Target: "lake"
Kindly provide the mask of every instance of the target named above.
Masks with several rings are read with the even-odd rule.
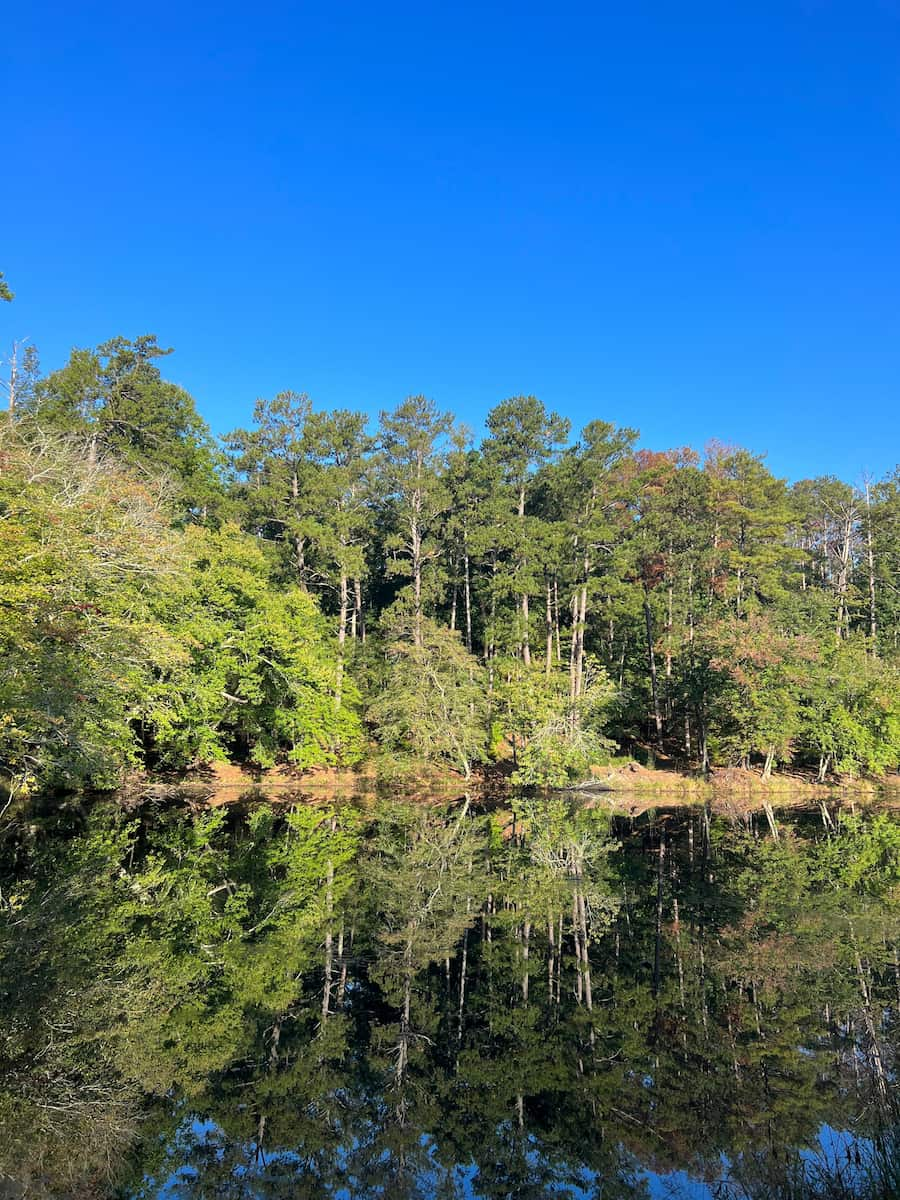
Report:
[[[888,811],[828,807],[724,818],[699,807],[662,807],[629,817],[611,815],[605,801],[558,795],[416,804],[374,797],[276,808],[252,801],[207,813],[169,800],[125,812],[113,803],[69,801],[19,819],[2,844],[0,1045],[0,1197],[266,1197],[681,1197],[697,1199],[900,1196],[900,1151],[895,1090],[900,1004],[900,821]]]

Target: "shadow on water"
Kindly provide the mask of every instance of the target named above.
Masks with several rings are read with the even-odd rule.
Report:
[[[725,820],[698,808],[660,809],[624,819],[568,796],[508,799],[502,808],[467,801],[418,805],[371,801],[189,812],[177,805],[147,804],[132,814],[104,804],[20,823],[3,845],[0,1019],[0,1197],[678,1197],[711,1200],[883,1198],[900,1196],[900,1155],[895,1088],[900,996],[900,825],[895,814],[795,811]]]

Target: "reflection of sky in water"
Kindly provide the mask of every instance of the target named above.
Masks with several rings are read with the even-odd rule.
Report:
[[[721,1200],[746,1194],[733,1182],[729,1189],[730,1164],[723,1155],[721,1176],[709,1183],[693,1178],[683,1170],[659,1173],[634,1167],[635,1196],[646,1195],[652,1200]],[[840,1172],[849,1196],[862,1173],[855,1159],[857,1151],[864,1161],[872,1146],[869,1140],[855,1138],[853,1134],[823,1125],[819,1131],[819,1146],[799,1153],[809,1172],[824,1169]],[[416,1195],[422,1200],[451,1196],[463,1200],[479,1200],[481,1193],[477,1190],[478,1169],[475,1164],[458,1165],[449,1172],[436,1161],[437,1147],[427,1134],[419,1140],[434,1168],[424,1168],[419,1172]],[[253,1178],[288,1178],[303,1171],[296,1152],[274,1150],[265,1153],[265,1162],[253,1163],[253,1149],[246,1150],[247,1165],[234,1168],[233,1179],[242,1183],[241,1196],[252,1197]],[[168,1154],[173,1160],[201,1148],[221,1162],[224,1155],[220,1130],[213,1121],[195,1119],[182,1126]],[[202,1172],[192,1165],[175,1166],[161,1186],[148,1178],[134,1200],[178,1200],[189,1189],[203,1185]],[[567,1179],[545,1184],[545,1193],[571,1200],[594,1200],[602,1194],[602,1180],[589,1168],[566,1169]],[[355,1200],[353,1180],[347,1185],[333,1190],[323,1186],[323,1194],[335,1200]],[[524,1156],[533,1168],[540,1164],[539,1152],[533,1151]],[[337,1150],[337,1161],[346,1164],[347,1150]],[[387,1151],[377,1159],[381,1166],[390,1159]],[[379,1195],[374,1188],[366,1194]],[[380,1192],[389,1200],[386,1188]]]

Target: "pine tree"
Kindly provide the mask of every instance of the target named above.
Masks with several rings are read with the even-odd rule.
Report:
[[[536,470],[556,457],[569,434],[570,422],[553,412],[548,413],[540,400],[533,396],[516,396],[502,402],[489,412],[486,422],[489,436],[484,445],[485,456],[497,469],[500,481],[508,496],[508,519],[514,532],[510,540],[514,542],[513,558],[509,566],[512,585],[519,597],[520,611],[517,634],[518,650],[526,667],[531,663],[529,602],[536,589],[540,574],[534,561],[533,532],[526,512],[529,484]]]
[[[429,583],[440,560],[441,548],[438,538],[449,507],[449,495],[444,477],[455,431],[453,415],[440,412],[433,401],[420,395],[410,397],[391,412],[381,412],[378,475],[380,496],[387,509],[388,534],[384,542],[389,555],[387,572],[401,574],[409,579],[414,645],[422,646],[422,623],[426,604],[435,597]]]

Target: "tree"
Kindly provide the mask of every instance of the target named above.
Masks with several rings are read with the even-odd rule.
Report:
[[[831,596],[834,636],[839,640],[848,636],[851,628],[851,619],[858,602],[854,586],[854,570],[860,547],[862,521],[860,499],[852,487],[833,477],[801,481],[793,487],[793,497],[800,513],[799,529],[801,549],[805,552],[806,563],[802,579],[802,587],[817,586]]]
[[[366,712],[384,746],[406,751],[426,761],[450,763],[468,778],[474,765],[486,756],[486,711],[483,669],[461,644],[459,636],[422,617],[408,616],[401,609],[392,615],[386,633],[385,656],[389,670],[380,691]]]
[[[238,478],[245,525],[257,534],[278,541],[288,548],[291,567],[302,587],[309,584],[307,550],[311,533],[318,528],[320,514],[311,510],[306,495],[307,474],[312,468],[306,425],[311,413],[311,404],[305,392],[281,391],[272,399],[257,399],[253,414],[254,426],[250,431],[238,429],[227,435],[226,440],[234,470]]]
[[[818,653],[815,643],[808,639],[785,636],[765,616],[759,615],[740,620],[735,616],[706,625],[698,639],[698,659],[702,656],[709,678],[708,704],[710,727],[730,761],[749,767],[751,754],[764,757],[763,777],[767,779],[776,763],[790,760],[802,725],[801,707],[803,687]]]
[[[390,413],[382,412],[380,418],[379,486],[382,498],[388,509],[388,533],[384,543],[389,553],[388,572],[404,574],[411,579],[412,632],[415,647],[423,647],[423,613],[428,594],[428,573],[433,570],[440,555],[437,537],[448,503],[448,496],[443,477],[455,428],[452,414],[439,412],[433,401],[420,395],[410,397]]]
[[[340,660],[335,658],[336,645],[313,598],[296,585],[273,587],[263,547],[230,524],[214,532],[196,528],[186,530],[184,549],[189,568],[175,585],[161,592],[154,607],[162,624],[175,638],[178,653],[157,666],[157,679],[147,691],[141,709],[155,755],[171,766],[238,757],[269,767],[281,758],[302,767],[356,761],[362,748],[356,689],[345,684],[335,705]]]
[[[858,634],[835,645],[824,645],[816,671],[810,671],[803,693],[803,741],[817,758],[819,780],[824,780],[828,769],[854,776],[862,770],[877,777],[900,762],[900,675],[896,666],[871,658],[865,636]]]
[[[4,580],[0,683],[0,769],[12,791],[115,786],[126,768],[144,765],[180,766],[232,756],[270,764],[280,757],[304,766],[354,760],[362,749],[357,690],[348,680],[336,705],[336,642],[314,600],[297,588],[273,584],[271,564],[261,544],[228,523],[216,531],[196,525],[175,526],[165,489],[109,460],[86,456],[78,440],[5,426],[0,445],[0,571]]]
[[[740,618],[761,604],[779,599],[783,593],[794,560],[784,544],[792,515],[785,481],[772,477],[761,458],[741,449],[732,450],[714,446],[708,448],[704,469],[710,477],[710,503],[713,519],[713,549],[717,551],[724,578],[711,580],[711,596],[719,595],[734,606],[735,615]]]
[[[601,666],[590,658],[582,666],[582,687],[579,696],[573,701],[569,688],[568,672],[558,670],[549,675],[535,667],[527,668],[518,660],[513,659],[496,691],[495,706],[495,729],[512,744],[515,767],[512,782],[527,786],[563,787],[587,777],[591,767],[607,759],[615,744],[604,734],[615,689]]]
[[[598,566],[610,563],[629,518],[628,506],[635,490],[634,476],[627,468],[637,434],[635,430],[618,428],[596,419],[585,427],[577,444],[564,454],[549,486],[558,492],[572,585],[571,612],[571,646],[569,660],[570,697],[574,705],[583,693],[586,657],[585,634],[590,602],[596,598]]]
[[[354,762],[362,752],[362,713],[368,711],[385,748],[470,770],[483,754],[512,758],[519,783],[576,782],[613,747],[681,769],[760,759],[764,775],[788,760],[819,771],[887,773],[897,763],[891,697],[900,649],[900,491],[896,473],[862,488],[829,476],[788,485],[771,474],[762,457],[737,447],[636,449],[637,431],[593,418],[570,444],[569,423],[532,395],[509,397],[491,410],[480,445],[424,395],[409,396],[371,430],[367,414],[347,409],[316,411],[306,393],[289,391],[255,402],[252,420],[216,445],[187,391],[163,375],[170,353],[152,334],[73,350],[66,364],[42,378],[33,348],[14,348],[0,470],[0,554],[6,573],[8,665],[0,680],[8,778],[44,788],[117,782],[126,769],[180,768],[216,758],[311,765]]]
[[[204,519],[221,497],[217,459],[206,423],[199,417],[193,399],[184,389],[163,379],[157,361],[172,352],[159,346],[155,335],[142,335],[133,341],[117,336],[93,350],[74,349],[66,366],[39,381],[27,413],[39,427],[56,429],[84,439],[89,460],[94,462],[104,453],[114,453],[125,463],[153,478],[165,473],[172,481],[185,514]]]
[[[334,704],[341,704],[348,626],[349,622],[353,639],[364,636],[362,585],[367,572],[366,547],[373,533],[370,503],[370,456],[375,442],[365,431],[366,420],[363,415],[345,410],[311,414],[307,428],[315,469],[307,483],[307,493],[311,509],[321,515],[313,536],[316,551],[326,583],[336,587],[338,602],[338,658]],[[352,600],[350,593],[351,582],[355,591]]]
[[[3,381],[8,397],[7,410],[12,420],[15,416],[18,410],[28,411],[33,408],[35,394],[40,375],[38,353],[34,346],[26,345],[28,339],[15,340],[7,362],[8,370],[7,378]]]
[[[881,652],[896,656],[900,648],[900,526],[900,466],[883,480],[871,488],[871,502],[867,514],[867,529],[871,536],[867,558],[867,573],[871,562],[870,578],[874,595],[875,624],[877,631],[876,645]]]
[[[484,445],[484,453],[497,467],[503,484],[509,492],[514,508],[516,546],[513,579],[520,596],[521,620],[518,641],[521,655],[526,666],[530,665],[529,618],[529,597],[535,586],[533,569],[529,571],[530,539],[526,513],[526,495],[530,478],[537,469],[554,458],[568,437],[570,422],[553,412],[548,413],[540,400],[533,396],[517,396],[502,402],[489,412],[486,420],[489,436]]]
[[[148,598],[179,572],[179,547],[160,493],[113,462],[85,460],[78,447],[60,436],[43,435],[30,441],[8,424],[0,433],[0,573],[4,579],[2,631],[0,635],[0,765],[7,782],[17,792],[53,787],[110,786],[118,782],[125,767],[137,763],[140,751],[132,725],[153,661],[173,652],[172,637],[155,621]]]
[[[374,977],[399,1013],[395,1034],[390,1027],[382,1031],[382,1043],[390,1038],[395,1078],[401,1088],[424,1031],[415,1027],[417,1014],[421,1023],[423,1005],[414,1013],[414,980],[429,964],[452,954],[463,932],[475,922],[475,908],[485,885],[480,871],[472,870],[484,852],[483,838],[469,813],[468,799],[459,809],[417,810],[407,807],[382,810],[377,837],[367,872],[378,914],[378,964]]]

